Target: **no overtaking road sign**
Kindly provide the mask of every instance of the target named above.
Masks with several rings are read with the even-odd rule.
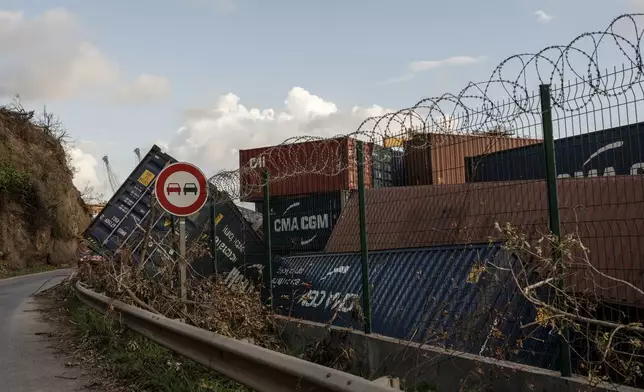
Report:
[[[160,206],[166,211],[171,214],[180,217],[189,216],[197,212],[205,205],[208,195],[208,189],[206,177],[200,169],[190,163],[182,162],[177,162],[166,167],[158,174],[155,186],[155,193]]]

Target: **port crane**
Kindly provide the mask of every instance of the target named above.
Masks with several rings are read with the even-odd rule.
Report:
[[[120,186],[120,182],[116,174],[113,170],[110,163],[108,158],[106,154],[102,159],[103,160],[106,174],[106,182],[108,182],[112,192],[116,192]]]

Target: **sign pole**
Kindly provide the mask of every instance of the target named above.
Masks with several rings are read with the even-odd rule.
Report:
[[[179,262],[180,278],[180,293],[182,301],[185,307],[185,301],[187,300],[186,289],[186,241],[185,218],[180,216],[179,221],[179,244],[180,258]]]
[[[180,296],[183,303],[184,313],[187,309],[187,294],[186,281],[187,277],[186,232],[186,224],[185,217],[197,214],[205,204],[208,198],[208,181],[202,171],[194,165],[186,162],[177,162],[164,167],[157,176],[155,187],[155,193],[158,205],[170,214],[179,219],[179,282]]]

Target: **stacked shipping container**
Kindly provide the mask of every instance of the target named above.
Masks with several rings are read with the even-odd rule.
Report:
[[[329,139],[244,150],[240,150],[240,181],[241,201],[252,202],[262,201],[263,196],[262,185],[262,176],[265,169],[270,175],[271,179],[269,190],[271,198],[278,197],[358,189],[356,150],[356,139],[345,137],[336,139]],[[365,165],[366,186],[371,188],[372,182],[371,165]],[[372,145],[365,143],[365,156],[371,154]]]
[[[418,185],[453,184],[464,183],[466,178],[465,157],[484,154],[516,147],[531,145],[543,142],[538,139],[517,138],[494,135],[455,135],[426,133],[416,135],[405,142],[404,170],[405,174],[405,185],[412,186]]]
[[[438,186],[425,186],[373,189],[366,190],[366,217],[369,251],[428,247],[463,244],[488,243],[490,239],[502,237],[495,228],[497,223],[502,225],[508,222],[530,240],[538,240],[548,229],[548,206],[545,180],[485,183],[473,183]],[[644,241],[644,176],[608,176],[582,179],[558,179],[559,202],[563,234],[577,233],[583,244],[589,248],[588,261],[602,273],[627,281],[637,287],[644,287],[644,252],[641,245]],[[596,293],[608,301],[640,306],[644,305],[644,296],[622,285],[618,285],[602,277],[588,278],[588,269],[581,262],[570,267],[575,271],[570,276],[572,286],[581,291],[588,290]],[[357,199],[352,198],[347,204],[324,250],[329,253],[360,252],[360,242]]]
[[[255,203],[257,211],[261,211],[263,174],[266,170],[270,175],[269,191],[271,202],[272,245],[275,254],[282,255],[323,251],[331,230],[348,196],[347,192],[358,188],[358,169],[356,147],[356,139],[348,137],[321,140],[244,150],[240,150],[240,200]],[[378,188],[409,185],[453,183],[465,183],[464,156],[540,142],[538,140],[501,137],[422,134],[408,141],[404,150],[389,148],[365,142],[365,188]],[[284,230],[281,226],[277,228],[287,211],[299,220],[311,217],[331,217],[328,222],[323,220],[325,227],[316,227],[313,231],[317,233],[311,243],[303,230],[310,232],[310,225],[306,225],[307,229],[302,229],[301,225]],[[292,205],[297,205],[297,209],[288,209]]]
[[[240,151],[240,181],[241,201],[255,202],[255,207],[258,212],[263,212],[263,199],[262,178],[264,170],[269,172],[271,179],[269,186],[271,227],[271,242],[273,255],[283,255],[322,252],[334,226],[351,191],[358,188],[357,142],[355,138],[340,138],[266,147]],[[390,186],[392,173],[392,158],[386,151],[378,150],[378,160],[369,159],[373,150],[373,145],[365,142],[365,171],[366,187],[379,186]],[[371,173],[374,166],[377,170],[377,175]]]
[[[403,155],[402,150],[387,148],[374,144],[372,148],[371,167],[373,180],[372,181],[373,188],[377,188],[397,186],[403,185],[401,174],[402,174],[401,162]]]
[[[323,251],[334,227],[349,196],[349,191],[336,191],[331,192],[271,198],[270,203],[271,239],[273,254],[282,256],[306,253],[314,253]],[[263,212],[263,202],[256,202],[257,211]]]
[[[557,173],[560,178],[601,176],[606,175],[635,175],[644,173],[644,123],[638,123],[555,140],[555,160]],[[545,179],[545,159],[543,143],[481,155],[466,157],[467,182],[505,181]]]

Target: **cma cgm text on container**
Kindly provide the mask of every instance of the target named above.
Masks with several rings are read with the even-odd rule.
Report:
[[[358,189],[358,171],[356,147],[356,139],[347,137],[281,145],[239,151],[240,178],[240,201],[254,202],[263,200],[262,180],[264,171],[268,171],[271,178],[269,189],[270,197],[308,194]],[[365,187],[372,187],[371,159],[365,159]],[[372,144],[364,143],[364,157],[371,156]]]
[[[330,192],[304,195],[275,197],[270,200],[271,249],[273,254],[283,256],[308,253],[315,253],[323,251],[342,210],[350,195],[350,191],[336,191]],[[257,211],[263,211],[263,202],[256,202]]]

